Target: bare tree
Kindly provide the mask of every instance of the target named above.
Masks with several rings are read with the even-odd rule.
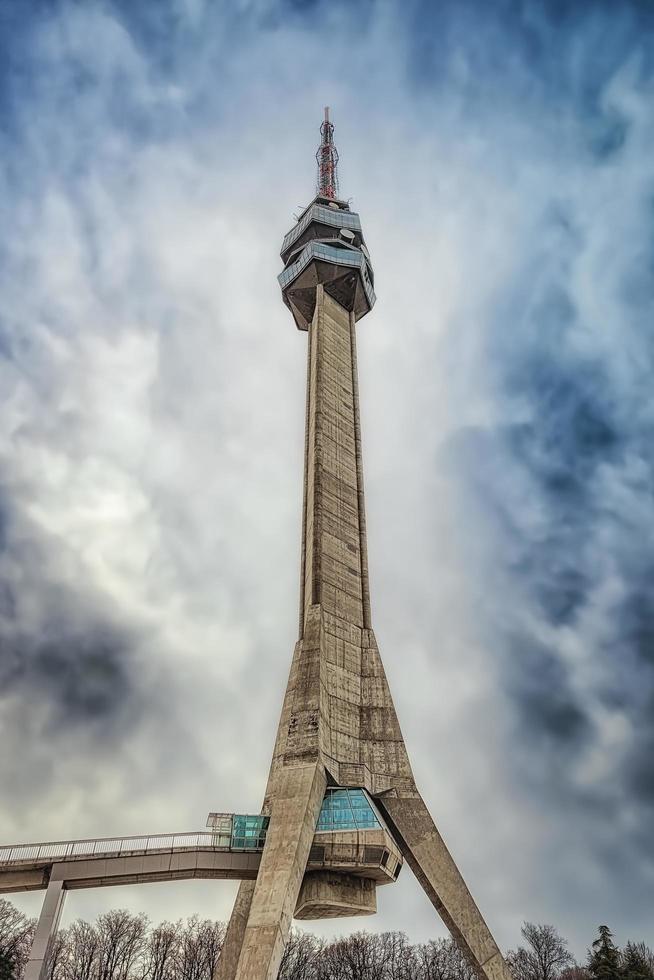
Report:
[[[414,980],[418,970],[418,960],[414,950],[403,933],[393,932],[374,934],[360,932],[338,939],[322,948],[315,976],[316,980]]]
[[[559,980],[592,980],[590,973],[586,967],[575,964],[563,970],[559,976]]]
[[[177,974],[177,965],[179,958],[179,950],[182,928],[181,920],[175,923],[163,922],[149,933],[141,958],[141,977],[145,980],[176,980]]]
[[[133,969],[137,963],[145,947],[148,919],[144,914],[135,915],[123,909],[103,913],[97,920],[97,930],[99,941],[96,980],[130,980]]]
[[[430,941],[426,944],[422,944],[416,947],[417,975],[420,980],[453,980],[452,969],[452,960],[450,947],[451,941],[444,939]]]
[[[58,933],[49,951],[47,980],[212,980],[224,941],[225,925],[193,916],[184,922],[164,922],[151,929],[147,917],[119,909],[100,916],[94,925],[80,919]],[[477,980],[475,969],[452,939],[440,939],[412,946],[403,932],[368,933],[363,931],[327,943],[312,934],[293,930],[290,935],[280,967],[279,980]],[[593,980],[589,970],[575,963],[565,941],[553,926],[524,923],[522,930],[524,944],[506,955],[514,980]],[[0,980],[22,980],[36,924],[7,901],[0,899]],[[619,980],[654,980],[654,954],[644,943],[628,942],[622,952],[615,950]]]
[[[383,965],[383,974],[384,980],[414,980],[417,969],[417,959],[414,948],[408,941],[407,936],[402,932],[384,932],[376,937],[379,948],[379,956]]]
[[[5,899],[0,899],[0,957],[7,971],[11,970],[14,975],[19,978],[23,975],[24,969],[28,959],[35,928],[35,920],[28,918]]]
[[[46,972],[47,980],[65,980],[69,945],[69,930],[59,930],[51,941],[47,959]]]
[[[559,980],[562,972],[574,964],[574,959],[567,947],[567,941],[562,938],[553,925],[536,925],[525,921],[521,931],[527,943],[526,947],[521,946],[514,952],[509,952],[506,958],[515,980]]]
[[[323,951],[323,943],[316,937],[308,933],[292,930],[289,937],[280,966],[278,980],[314,980],[318,966],[318,962]]]
[[[65,932],[65,938],[63,948],[60,953],[57,969],[63,980],[92,980],[97,976],[98,961],[100,950],[100,938],[96,928],[83,920],[76,920]]]
[[[364,932],[359,932],[346,937],[339,938],[326,946],[320,964],[318,980],[383,980],[381,968],[376,967],[377,951],[375,947],[374,936]]]
[[[440,939],[415,947],[417,970],[416,976],[421,980],[476,980],[477,972],[470,960],[462,951],[456,942],[451,939]]]
[[[211,980],[223,945],[225,929],[224,924],[207,920],[200,920],[198,916],[193,916],[187,920],[186,924],[181,930],[176,967],[176,974],[179,980]]]
[[[449,940],[451,971],[452,980],[477,980],[477,971],[470,958],[462,950],[454,940]]]

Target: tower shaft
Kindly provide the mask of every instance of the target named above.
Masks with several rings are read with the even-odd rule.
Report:
[[[399,848],[437,910],[482,980],[510,980],[506,964],[440,835],[417,788],[371,624],[357,370],[355,323],[374,303],[372,270],[358,219],[346,203],[318,196],[285,238],[282,253],[286,267],[279,280],[298,328],[308,331],[306,419],[299,634],[283,704],[263,807],[271,819],[256,883],[242,882],[214,980],[275,980],[292,917],[311,918],[369,914],[376,910],[376,879],[357,861],[339,869],[337,861],[325,862],[323,871],[305,871],[322,824],[327,787],[341,787],[344,798],[352,792],[375,802],[380,819],[378,840],[386,842],[385,856]],[[371,835],[344,832],[323,838],[326,851],[332,840],[370,852]]]
[[[319,604],[327,614],[340,618],[359,628],[370,627],[370,609],[356,357],[356,337],[353,316],[325,293],[319,285],[320,296],[308,342],[307,399],[301,591],[301,636],[310,606]]]

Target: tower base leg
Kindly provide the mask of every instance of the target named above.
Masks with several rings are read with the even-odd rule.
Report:
[[[54,938],[56,934],[66,894],[63,880],[50,880],[46,892],[34,937],[29,959],[24,974],[25,980],[45,980],[48,970],[48,958]]]
[[[238,963],[241,951],[255,887],[255,881],[242,881],[239,887],[219,959],[212,980],[235,980]]]
[[[324,767],[321,763],[282,768],[276,778],[270,823],[254,890],[236,973],[236,980],[276,980],[288,933],[305,871],[321,805],[325,794],[326,778]]]
[[[378,801],[388,819],[396,840],[415,875],[450,932],[477,971],[480,980],[512,980],[503,957],[437,829],[421,796],[417,795],[406,798],[381,797]]]

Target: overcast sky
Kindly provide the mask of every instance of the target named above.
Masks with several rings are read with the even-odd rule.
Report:
[[[654,332],[654,8],[650,2],[235,0],[0,1],[0,840],[8,843],[202,828],[209,810],[259,810],[297,624],[306,335],[297,331],[276,286],[281,239],[314,192],[314,157],[323,105],[332,106],[343,194],[360,214],[376,272],[377,306],[358,328],[373,620],[419,785],[490,926],[504,949],[517,943],[522,920],[555,923],[582,957],[600,922],[610,924],[619,940],[654,940]],[[193,913],[226,919],[236,890],[230,882],[179,883],[71,893],[65,921],[121,904],[169,919]],[[315,925],[324,936],[365,927],[404,929],[414,941],[445,933],[407,868],[396,886],[380,891],[378,918]],[[15,900],[36,913],[41,895]]]

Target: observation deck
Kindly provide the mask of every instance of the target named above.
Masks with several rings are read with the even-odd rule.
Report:
[[[296,224],[284,237],[280,254],[285,266],[278,278],[285,302],[292,312],[298,329],[307,330],[313,315],[316,287],[321,283],[327,292],[358,319],[366,314],[375,303],[374,274],[369,254],[364,241],[359,215],[351,211],[348,202],[317,196],[299,216]]]
[[[282,245],[281,254],[283,259],[288,250],[306,230],[312,222],[340,229],[343,228],[348,229],[355,233],[361,234],[361,226],[359,215],[350,211],[348,206],[343,202],[330,201],[329,203],[320,203],[321,199],[317,197],[301,214],[296,225],[285,235]]]

